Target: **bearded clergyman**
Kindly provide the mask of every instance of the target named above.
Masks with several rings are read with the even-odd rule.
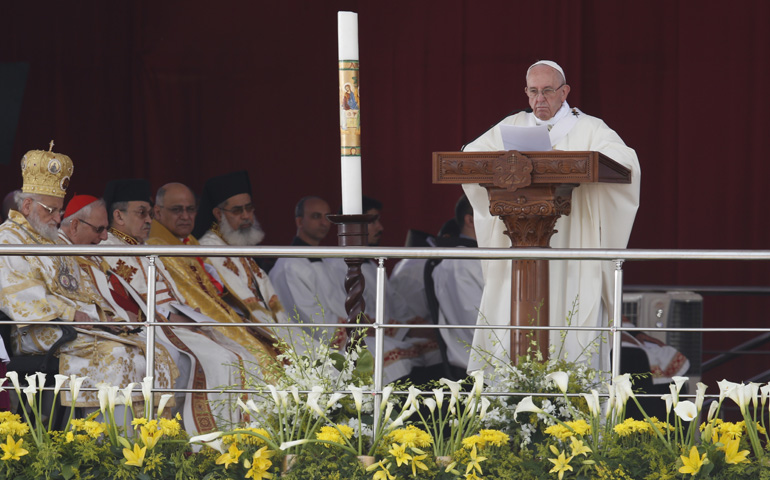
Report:
[[[144,344],[135,334],[127,333],[125,328],[98,325],[100,322],[121,320],[97,292],[87,276],[82,275],[74,258],[62,256],[1,256],[0,261],[0,310],[14,322],[32,322],[30,326],[20,324],[12,331],[13,351],[18,354],[31,355],[45,354],[57,344],[61,375],[88,376],[83,387],[94,387],[100,382],[123,387],[133,382],[141,382],[145,374]],[[30,151],[21,160],[23,181],[22,192],[17,195],[17,210],[10,210],[8,220],[0,226],[0,244],[54,245],[58,243],[58,229],[63,213],[63,200],[74,168],[70,157],[50,151]],[[176,366],[166,361],[169,355],[158,355],[156,387],[171,388],[178,374]],[[45,322],[53,320],[78,322],[75,339],[58,345],[64,329],[57,326],[46,326]],[[74,405],[94,409],[99,405],[95,392],[81,392]],[[70,405],[69,392],[63,391],[62,404]],[[137,393],[137,400],[141,399],[141,393]]]

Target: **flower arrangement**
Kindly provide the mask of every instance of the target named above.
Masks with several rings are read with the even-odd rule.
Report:
[[[649,417],[640,406],[628,374],[576,396],[569,395],[586,374],[576,367],[554,372],[555,363],[538,366],[518,365],[516,371],[539,371],[551,396],[546,404],[545,391],[518,399],[510,412],[498,413],[497,425],[504,419],[534,427],[526,444],[516,427],[490,428],[488,418],[493,408],[504,409],[509,403],[496,403],[500,385],[487,385],[489,378],[478,372],[461,384],[443,379],[435,389],[426,392],[412,386],[399,398],[391,385],[385,388],[377,405],[367,383],[356,381],[355,366],[348,355],[366,355],[355,349],[332,368],[337,373],[322,380],[312,368],[331,368],[327,363],[307,360],[305,376],[322,385],[294,384],[286,378],[257,392],[254,398],[239,398],[237,406],[250,416],[249,423],[189,438],[177,419],[164,415],[166,395],[153,412],[150,392],[151,378],[142,383],[145,409],[136,413],[131,400],[133,387],[99,386],[100,411],[90,418],[69,418],[65,429],[54,431],[42,415],[41,398],[42,373],[27,377],[27,387],[22,387],[13,372],[7,375],[22,402],[19,414],[0,412],[0,479],[206,479],[312,479],[379,480],[650,479],[699,479],[770,478],[767,423],[770,416],[770,385],[719,383],[719,397],[706,405],[706,385],[699,385],[694,401],[679,398],[685,378],[677,376],[661,400],[666,406],[666,418]],[[57,378],[54,396],[67,384],[75,400],[82,378]],[[727,421],[719,418],[726,401],[737,405],[741,421]],[[643,418],[626,417],[627,402],[636,402]],[[124,404],[134,420],[117,418],[116,407]]]

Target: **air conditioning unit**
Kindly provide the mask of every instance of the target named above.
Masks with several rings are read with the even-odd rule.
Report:
[[[679,350],[690,362],[690,368],[687,374],[690,378],[690,392],[694,392],[694,386],[700,379],[702,372],[701,368],[702,358],[702,332],[688,332],[656,331],[656,328],[700,328],[703,324],[703,300],[702,296],[693,292],[679,291],[660,292],[623,293],[623,316],[640,328],[644,328],[646,333]]]

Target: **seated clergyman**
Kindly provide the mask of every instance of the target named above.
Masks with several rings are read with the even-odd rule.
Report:
[[[62,335],[62,329],[55,326],[45,326],[45,322],[53,320],[86,322],[76,327],[77,337],[59,348],[60,374],[89,377],[83,387],[94,387],[101,382],[118,386],[125,386],[132,382],[141,382],[146,373],[143,342],[134,334],[114,334],[113,328],[97,325],[101,322],[121,320],[96,291],[87,276],[83,275],[73,257],[55,256],[1,256],[0,261],[0,310],[15,322],[32,322],[32,326],[20,324],[13,331],[13,351],[18,354],[45,354]],[[0,244],[52,245],[58,243],[58,227],[62,216],[63,199],[74,169],[70,157],[49,151],[29,151],[23,158],[21,164],[23,179],[22,192],[17,195],[17,210],[10,210],[8,220],[0,226]],[[168,362],[157,367],[164,373],[158,376],[156,387],[171,388],[178,374],[175,364]],[[95,392],[81,392],[75,406],[95,408],[99,405]],[[64,404],[70,404],[69,392],[64,392],[62,398]]]

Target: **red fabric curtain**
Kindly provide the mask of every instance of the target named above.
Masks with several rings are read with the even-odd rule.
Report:
[[[301,196],[319,194],[336,208],[340,201],[336,52],[336,11],[351,10],[359,12],[364,192],[383,201],[384,245],[401,245],[408,227],[433,232],[450,216],[461,188],[431,185],[431,151],[456,150],[510,111],[528,107],[523,90],[525,69],[537,59],[554,59],[563,66],[572,89],[568,102],[604,120],[638,153],[642,167],[642,203],[630,244],[632,248],[765,249],[770,245],[770,231],[764,224],[765,186],[770,170],[763,151],[767,126],[770,32],[764,25],[770,13],[770,4],[762,0],[733,4],[714,0],[629,2],[591,1],[522,2],[509,0],[373,1],[233,1],[216,3],[195,0],[162,2],[4,2],[0,8],[0,62],[31,62],[11,164],[0,166],[0,189],[5,192],[21,186],[18,161],[26,150],[45,148],[52,137],[58,151],[71,155],[76,166],[71,192],[100,195],[107,180],[124,177],[147,177],[156,188],[168,181],[180,181],[199,191],[207,177],[237,169],[248,169],[254,186],[258,217],[268,233],[266,244],[287,244],[294,233],[293,206]],[[641,284],[768,285],[766,263],[730,262],[631,262],[626,265],[626,282]],[[767,299],[707,299],[707,324],[764,325]],[[731,341],[745,337],[722,334]]]

